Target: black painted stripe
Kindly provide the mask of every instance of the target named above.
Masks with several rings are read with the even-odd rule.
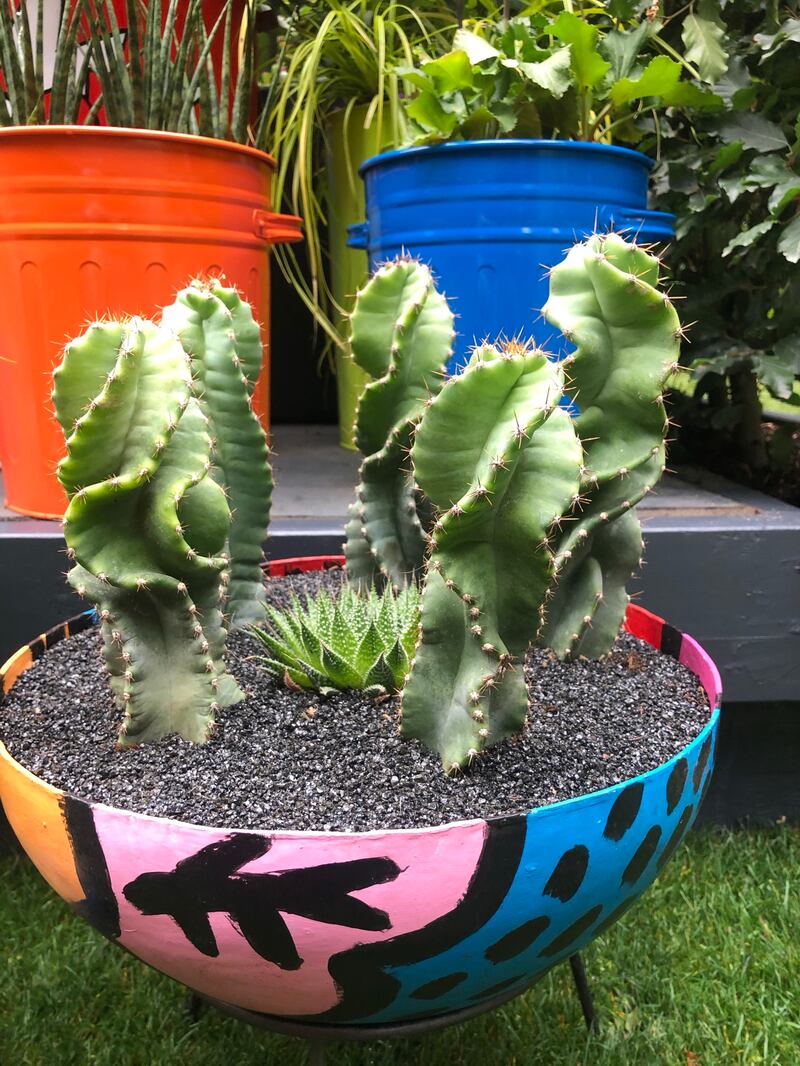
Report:
[[[113,889],[104,853],[96,829],[91,805],[70,795],[65,795],[61,801],[74,856],[78,878],[85,895],[84,900],[78,902],[73,908],[109,939],[117,939],[120,934],[120,925],[118,904]]]

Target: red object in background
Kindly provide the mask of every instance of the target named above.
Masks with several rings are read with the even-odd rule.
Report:
[[[55,466],[64,452],[64,438],[51,410],[51,374],[65,342],[82,331],[87,322],[102,314],[155,316],[194,275],[222,274],[245,295],[261,325],[265,351],[264,369],[256,388],[255,407],[266,426],[269,408],[269,245],[301,239],[300,219],[271,213],[270,183],[275,161],[262,152],[232,143],[176,134],[127,129],[43,126],[0,129],[3,172],[0,205],[0,290],[3,294],[3,313],[0,317],[0,410],[6,502],[12,510],[37,517],[60,518],[67,500],[55,476]]]

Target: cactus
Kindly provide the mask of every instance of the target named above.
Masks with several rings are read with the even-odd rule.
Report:
[[[193,395],[189,360],[179,342],[167,331],[151,322],[134,319],[127,322],[97,322],[68,346],[54,376],[54,400],[59,421],[67,439],[67,454],[58,466],[58,476],[70,499],[64,522],[69,555],[76,560],[68,579],[74,588],[97,604],[113,695],[125,715],[118,742],[123,746],[153,740],[172,732],[194,742],[207,740],[218,708],[243,697],[222,661],[225,632],[219,605],[227,560],[223,552],[231,515],[223,491],[209,476],[211,443],[205,417]]]
[[[412,584],[396,594],[388,587],[380,595],[373,589],[367,598],[344,586],[336,599],[323,590],[308,599],[304,609],[295,597],[290,609],[280,610],[269,606],[270,631],[254,627],[252,631],[270,653],[262,660],[271,675],[291,686],[328,693],[337,689],[363,689],[370,695],[382,695],[398,691],[409,668],[410,655],[415,644],[419,619],[419,592]]]
[[[163,311],[162,324],[177,335],[191,359],[193,387],[208,422],[213,444],[213,477],[226,489],[232,513],[228,548],[231,562],[226,609],[235,628],[263,620],[265,591],[261,568],[263,538],[269,522],[272,482],[266,436],[251,406],[251,398],[262,364],[262,348],[259,328],[249,307],[234,289],[224,287],[217,278],[204,282],[197,281],[177,294],[175,302]]]
[[[429,268],[410,258],[400,258],[378,269],[358,297],[353,314],[351,345],[354,360],[375,379],[364,389],[356,414],[355,441],[363,456],[356,502],[351,505],[345,547],[348,575],[359,585],[366,586],[380,574],[400,587],[421,570],[426,550],[427,539],[417,508],[415,485],[408,456],[414,429],[429,399],[441,388],[445,366],[453,348],[453,317],[443,296],[436,291]]]
[[[418,485],[441,514],[432,532],[432,547],[423,594],[420,639],[402,701],[402,731],[439,751],[447,771],[458,768],[485,748],[522,727],[528,704],[521,659],[541,625],[544,601],[552,581],[554,565],[548,538],[552,526],[578,494],[582,450],[567,412],[558,406],[563,386],[563,372],[541,352],[514,343],[500,350],[485,346],[476,350],[464,372],[448,381],[430,405],[416,431],[411,454]]]
[[[658,290],[659,264],[655,257],[612,233],[577,244],[551,273],[549,298],[543,313],[578,349],[567,361],[567,393],[580,410],[574,421],[585,451],[580,498],[556,548],[557,583],[541,639],[561,658],[598,657],[610,650],[620,628],[628,601],[625,584],[641,560],[641,529],[632,508],[656,483],[664,469],[664,437],[667,421],[661,395],[665,379],[677,359],[682,329],[668,294]]]

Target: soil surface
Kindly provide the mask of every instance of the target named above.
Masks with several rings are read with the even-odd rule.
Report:
[[[99,632],[91,630],[57,644],[20,677],[0,707],[0,736],[16,759],[46,781],[77,796],[139,812],[212,826],[248,829],[357,831],[435,825],[455,820],[513,814],[609,786],[656,767],[683,749],[710,719],[709,703],[691,671],[631,635],[622,635],[607,660],[560,664],[547,651],[531,650],[524,666],[532,707],[524,733],[493,746],[466,773],[446,777],[436,754],[398,735],[398,698],[377,702],[353,691],[325,699],[314,693],[290,691],[269,678],[259,666],[260,647],[248,634],[234,633],[229,642],[228,663],[248,698],[223,712],[211,742],[195,746],[173,736],[155,744],[118,752],[113,746],[120,717],[111,697],[100,655]],[[268,581],[270,599],[279,604],[291,589],[301,595],[321,585],[339,585],[342,572],[330,571]]]

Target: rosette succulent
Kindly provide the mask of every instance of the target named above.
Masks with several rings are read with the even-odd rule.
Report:
[[[396,592],[389,586],[380,594],[373,589],[366,596],[345,585],[335,596],[323,589],[307,599],[304,607],[296,597],[292,598],[290,607],[283,609],[268,606],[269,629],[254,627],[252,632],[269,652],[262,660],[268,673],[292,687],[329,693],[336,690],[361,689],[368,695],[382,695],[397,692],[405,679],[416,640],[419,620],[419,591],[411,585]]]

